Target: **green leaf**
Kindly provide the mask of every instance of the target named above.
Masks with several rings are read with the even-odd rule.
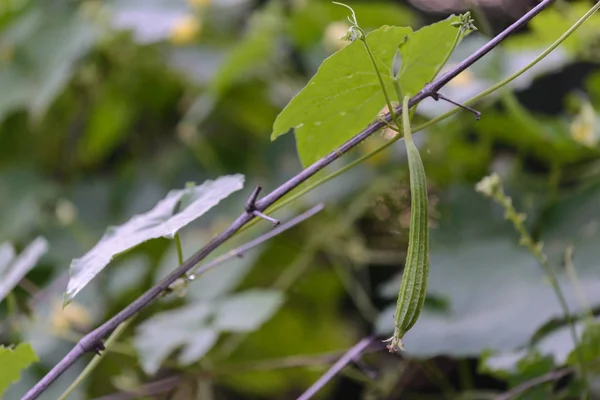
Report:
[[[499,352],[482,357],[480,365],[481,371],[509,381],[511,386],[515,386],[529,378],[541,375],[555,367],[567,364],[575,365],[579,363],[574,352],[574,345],[569,326],[563,326],[547,334],[535,343],[527,348],[509,352]],[[590,362],[597,359],[600,347],[599,320],[596,320],[587,326],[584,322],[578,322],[575,327],[580,340],[585,362]],[[529,368],[533,369],[528,373]]]
[[[439,72],[449,57],[455,46],[458,42],[457,37],[459,33],[459,28],[452,26],[452,23],[459,21],[459,17],[455,16],[451,16],[445,20],[426,26],[415,32],[409,35],[407,39],[400,45],[400,51],[402,58],[402,63],[397,77],[403,97],[407,95],[413,96],[421,90],[425,84],[431,82]]]
[[[223,298],[211,301],[202,301],[177,309],[158,314],[141,324],[137,330],[134,343],[140,357],[140,361],[145,372],[149,374],[155,373],[163,362],[174,350],[181,348],[178,358],[178,363],[182,365],[188,365],[195,362],[206,354],[216,342],[221,332],[243,332],[254,331],[274,314],[281,304],[283,296],[281,292],[272,290],[251,290]]]
[[[122,89],[114,87],[109,87],[101,93],[94,108],[92,109],[86,129],[81,141],[77,144],[79,148],[78,157],[88,165],[93,165],[104,158],[110,153],[127,138],[127,132],[129,125],[133,119],[133,108],[131,102],[123,96]]]
[[[345,295],[344,287],[335,272],[328,268],[321,268],[326,261],[317,258],[303,256],[307,249],[287,243],[275,247],[266,253],[267,259],[287,260],[296,264],[278,263],[281,267],[296,268],[298,260],[305,264],[309,268],[292,291],[287,291],[285,309],[279,312],[260,329],[249,334],[243,344],[231,356],[231,362],[245,362],[252,360],[277,358],[302,354],[316,354],[350,348],[358,339],[356,332],[350,329],[339,306],[339,299]],[[280,398],[282,393],[292,387],[309,387],[323,372],[312,368],[296,368],[294,369],[274,369],[266,371],[252,371],[224,377],[226,384],[250,398]],[[259,262],[253,271],[253,275],[260,282],[265,282],[265,276],[275,278],[278,274],[267,264]],[[295,257],[301,257],[305,260],[300,260]]]
[[[546,47],[557,39],[562,33],[568,29],[584,14],[589,10],[590,6],[584,2],[570,4],[564,9],[557,7],[549,7],[536,16],[528,25],[529,29],[525,32],[515,35],[511,35],[506,41],[504,46],[508,49],[512,50],[517,49],[538,49]],[[589,56],[588,51],[594,51],[594,45],[590,38],[596,36],[599,32],[600,15],[596,14],[592,16],[588,22],[570,36],[561,44],[560,48],[573,55],[579,52]]]
[[[21,371],[28,367],[30,364],[39,361],[34,351],[28,343],[21,343],[15,348],[7,348],[3,346],[0,346],[0,396],[2,396],[5,390],[13,383],[19,380],[20,378]]]
[[[544,356],[535,351],[529,353],[517,362],[516,373],[511,375],[508,379],[508,386],[512,388],[548,373],[556,367],[552,356]],[[552,397],[552,390],[554,382],[550,381],[536,386],[528,390],[525,399],[530,400],[545,400]]]
[[[37,263],[40,257],[48,251],[48,242],[43,237],[38,237],[25,248],[18,257],[15,258],[16,253],[9,243],[0,244],[0,303],[4,298],[22,279]]]
[[[232,193],[241,189],[243,185],[244,177],[240,174],[221,177],[214,181],[207,180],[202,185],[169,192],[165,198],[157,203],[153,209],[143,214],[136,215],[123,225],[109,227],[100,241],[87,253],[81,258],[72,260],[70,268],[70,278],[65,296],[65,305],[69,303],[79,291],[89,283],[102,269],[108,265],[114,256],[130,249],[146,241],[160,237],[171,238],[182,228],[198,218]],[[185,204],[178,208],[180,202]]]
[[[233,85],[240,80],[247,80],[254,75],[256,71],[260,70],[259,66],[264,66],[272,57],[275,51],[277,35],[281,24],[279,18],[283,18],[278,11],[266,10],[264,12],[253,15],[250,21],[251,27],[250,31],[245,38],[236,44],[219,68],[217,73],[208,89],[216,95],[220,96]]]
[[[600,321],[597,320],[591,323],[586,326],[581,337],[580,344],[583,356],[583,362],[589,362],[600,359]],[[573,365],[578,365],[579,361],[576,352],[576,348],[568,355],[567,363]]]
[[[373,121],[384,106],[385,102],[377,76],[362,43],[356,40],[324,61],[315,75],[301,92],[296,95],[278,116],[273,127],[272,140],[294,129],[298,151],[303,165],[307,166],[338,147],[350,138],[362,127]],[[366,39],[373,53],[389,93],[394,93],[393,84],[392,65],[398,45],[413,31],[408,27],[383,26],[367,35]]]

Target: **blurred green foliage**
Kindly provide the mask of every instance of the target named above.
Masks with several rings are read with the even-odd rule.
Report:
[[[259,182],[269,191],[302,169],[292,134],[270,142],[276,117],[314,75],[322,62],[345,44],[338,39],[347,30],[346,9],[320,0],[253,1],[199,0],[0,0],[0,248],[1,266],[40,236],[48,241],[48,252],[0,305],[0,344],[29,342],[41,361],[24,371],[4,397],[18,399],[85,333],[127,305],[178,264],[174,244],[165,238],[153,239],[116,258],[62,310],[70,263],[92,249],[108,228],[149,210],[171,190],[236,172],[246,176],[245,187],[181,231],[184,257],[188,257],[242,212],[245,199]],[[406,338],[406,359],[376,351],[348,369],[320,393],[321,398],[358,399],[400,399],[408,393],[499,392],[572,362],[572,346],[556,301],[534,259],[521,247],[500,209],[473,192],[474,183],[491,171],[497,171],[535,238],[544,241],[551,265],[558,271],[572,311],[579,315],[600,310],[600,149],[600,50],[598,14],[549,57],[503,89],[476,104],[481,120],[464,111],[416,135],[430,185],[431,284],[424,314]],[[338,355],[371,331],[387,332],[408,240],[409,201],[406,159],[401,142],[274,214],[283,221],[320,200],[326,203],[325,211],[257,249],[190,282],[183,293],[167,295],[140,314],[93,373],[69,398],[86,399],[136,389],[174,376],[181,380],[149,398],[294,398],[317,378]],[[442,92],[457,102],[465,100],[530,62],[590,7],[591,1],[562,2],[539,15],[529,26],[451,82]],[[426,14],[401,1],[351,2],[362,27],[369,32],[384,25],[409,26],[416,31],[428,21],[446,19],[446,14]],[[580,324],[593,382],[598,381],[598,323]],[[455,65],[488,39],[480,31],[465,37],[444,68]],[[578,379],[539,386],[528,399],[578,392]],[[55,400],[85,366],[82,360],[41,397]],[[426,100],[419,106],[415,124],[451,109],[448,104]],[[264,221],[234,238],[210,259],[270,229]],[[377,134],[333,166],[338,168],[386,141]],[[566,247],[574,246],[574,266],[582,285],[576,286],[562,266]],[[507,17],[485,10],[493,27],[505,25]],[[345,127],[351,136],[364,125]],[[200,336],[216,326],[220,334]]]

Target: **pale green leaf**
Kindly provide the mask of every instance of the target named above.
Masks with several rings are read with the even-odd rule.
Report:
[[[13,383],[19,380],[21,372],[31,364],[39,360],[38,359],[34,351],[28,343],[21,343],[15,348],[7,348],[3,346],[0,346],[0,396],[2,396],[5,390]]]
[[[63,90],[74,74],[77,61],[89,51],[95,42],[98,35],[94,26],[88,21],[78,18],[71,18],[67,20],[53,20],[45,23],[32,39],[26,50],[31,60],[37,66],[36,77],[30,77],[30,89],[32,93],[32,98],[29,106],[29,110],[33,117],[39,119],[46,111],[52,102]]]
[[[211,328],[204,328],[196,331],[193,336],[189,337],[185,347],[182,350],[178,357],[178,362],[182,365],[189,365],[195,362],[204,356],[213,346],[217,341],[219,336],[219,332]]]
[[[458,21],[458,17],[452,16],[445,20],[426,26],[415,32],[409,35],[407,39],[400,45],[400,51],[402,58],[402,63],[397,77],[403,97],[407,95],[413,96],[421,90],[425,84],[431,82],[439,72],[455,46],[459,29],[450,24]]]
[[[0,247],[0,302],[12,290],[37,263],[40,257],[48,251],[48,242],[42,237],[38,237],[25,248],[18,257],[14,258],[14,250],[7,242]]]
[[[158,370],[165,359],[176,350],[182,348],[178,358],[178,363],[182,365],[188,365],[195,362],[206,354],[217,341],[221,332],[245,332],[254,331],[274,314],[282,303],[283,296],[281,292],[272,290],[251,290],[219,299],[208,301],[201,301],[173,310],[157,314],[139,326],[135,334],[134,344],[139,354],[141,365],[146,373],[153,374]]]
[[[283,301],[283,297],[281,292],[273,290],[250,290],[232,296],[221,303],[217,309],[214,324],[218,329],[233,332],[240,332],[251,331],[256,329],[274,314],[281,305]]]
[[[123,225],[108,228],[101,240],[87,253],[82,258],[72,260],[70,271],[70,278],[65,296],[65,303],[68,304],[80,290],[84,287],[104,268],[110,263],[114,256],[130,249],[146,241],[160,237],[171,238],[181,229],[201,216],[232,193],[241,189],[245,178],[240,174],[221,177],[214,181],[208,180],[201,185],[172,191],[151,210],[143,214],[136,215]]]
[[[199,351],[198,343],[195,336],[207,331],[207,321],[212,314],[212,304],[208,302],[202,302],[183,307],[179,309],[160,313],[147,320],[137,328],[134,343],[139,355],[141,365],[146,373],[153,374],[157,371],[164,360],[175,350],[180,347],[184,347],[190,343],[195,343],[194,348],[190,351],[198,355]],[[184,360],[189,361],[189,352]],[[205,352],[211,348],[207,347]]]
[[[33,10],[15,21],[8,29],[7,41],[19,51],[19,57],[11,57],[0,65],[0,84],[8,95],[0,96],[0,121],[10,112],[26,107],[35,119],[39,119],[72,78],[76,64],[92,47],[98,35],[97,29],[93,24],[77,15],[70,16],[44,15],[37,10]]]
[[[358,130],[373,121],[385,105],[385,100],[376,74],[363,45],[359,40],[350,44],[324,61],[315,75],[301,92],[296,95],[278,116],[273,126],[272,140],[286,133],[293,128],[296,136],[297,148],[303,165],[308,165],[335,149],[356,134]],[[412,30],[408,27],[383,26],[367,35],[366,39],[373,53],[389,94],[394,93],[392,67],[393,62],[398,46]]]

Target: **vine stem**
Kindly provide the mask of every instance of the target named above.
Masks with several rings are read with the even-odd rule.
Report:
[[[309,400],[332,379],[347,365],[359,357],[366,348],[374,341],[374,337],[370,336],[361,340],[344,354],[334,365],[296,400]]]
[[[525,382],[522,384],[515,387],[509,391],[505,393],[494,398],[494,400],[510,400],[516,398],[520,395],[537,386],[546,383],[556,381],[569,374],[573,372],[573,370],[570,366],[559,370],[552,371],[546,374],[530,380]]]
[[[95,350],[102,340],[122,323],[145,308],[161,295],[171,285],[184,274],[239,231],[243,227],[256,217],[251,213],[244,211],[232,224],[206,244],[178,268],[174,270],[154,286],[106,322],[86,335],[32,388],[24,395],[23,400],[32,400],[37,398],[59,377],[80,358],[86,353]],[[357,146],[367,138],[389,123],[392,118],[389,112],[382,121],[376,121],[336,149],[320,159],[287,181],[255,203],[255,210],[263,211],[308,179]],[[426,86],[409,101],[409,108],[423,100],[434,95],[451,80],[498,46],[502,41],[525,25],[543,10],[553,4],[555,0],[542,0],[540,3],[495,37],[453,68]],[[397,114],[402,113],[402,106],[395,108]]]
[[[523,220],[514,208],[509,198],[498,192],[494,197],[496,201],[504,207],[506,212],[506,218],[510,220],[521,236],[521,241],[530,251],[544,270],[547,278],[558,300],[564,316],[568,321],[570,333],[575,347],[575,352],[581,372],[584,388],[581,394],[581,400],[587,399],[589,391],[589,382],[587,378],[587,369],[585,365],[579,338],[576,331],[574,318],[570,311],[566,298],[559,284],[557,275],[549,264],[546,256],[542,251],[541,243],[536,244],[523,224]]]
[[[366,36],[363,30],[359,28],[362,34],[360,39],[364,46],[366,50],[377,76],[388,108],[388,112],[392,115],[392,119],[399,132],[402,129],[397,119],[398,117],[396,112],[393,107],[382,77],[373,54],[366,40]]]
[[[57,400],[66,400],[71,393],[91,374],[100,362],[104,357],[106,353],[95,355],[89,363],[84,369],[71,384],[61,395]],[[118,339],[134,319],[133,317],[119,325],[111,334],[105,343],[105,347],[108,348]]]
[[[183,256],[182,245],[179,233],[176,233],[175,236],[175,241],[177,250],[177,254],[178,258],[179,266],[183,265],[184,261]]]
[[[568,303],[559,283],[557,274],[549,264],[547,257],[543,251],[543,243],[534,241],[524,224],[526,216],[517,212],[513,205],[512,199],[505,194],[503,184],[500,176],[496,172],[482,179],[476,186],[476,190],[486,196],[491,198],[505,210],[504,218],[511,222],[514,228],[520,235],[520,245],[526,247],[539,263],[544,271],[547,279],[559,303],[563,314],[569,325],[570,332],[572,339],[583,382],[583,389],[581,392],[581,400],[588,399],[589,387],[589,382],[587,378],[587,369],[585,365],[582,349],[580,345],[580,341],[575,328],[575,320],[569,309]]]

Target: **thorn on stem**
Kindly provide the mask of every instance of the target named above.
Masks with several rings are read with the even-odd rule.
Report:
[[[446,97],[439,93],[432,93],[431,96],[433,99],[437,101],[441,99],[452,104],[462,108],[474,114],[476,119],[476,120],[480,120],[481,114],[480,112],[470,107],[460,103],[454,101]]]
[[[92,350],[96,355],[100,356],[102,351],[106,350],[105,349],[105,347],[102,341],[98,340],[94,345],[93,349]]]
[[[255,210],[251,212],[253,215],[266,220],[272,223],[273,227],[275,227],[279,225],[280,223],[280,221],[274,218],[264,214],[258,211],[259,210]]]
[[[259,184],[251,194],[247,200],[245,206],[245,210],[246,212],[255,216],[266,220],[272,223],[274,228],[280,224],[280,221],[276,219],[266,215],[256,209],[255,203],[262,188]]]
[[[255,203],[262,188],[259,184],[257,186],[251,194],[247,200],[245,206],[245,211],[249,213],[252,213],[255,209]]]

